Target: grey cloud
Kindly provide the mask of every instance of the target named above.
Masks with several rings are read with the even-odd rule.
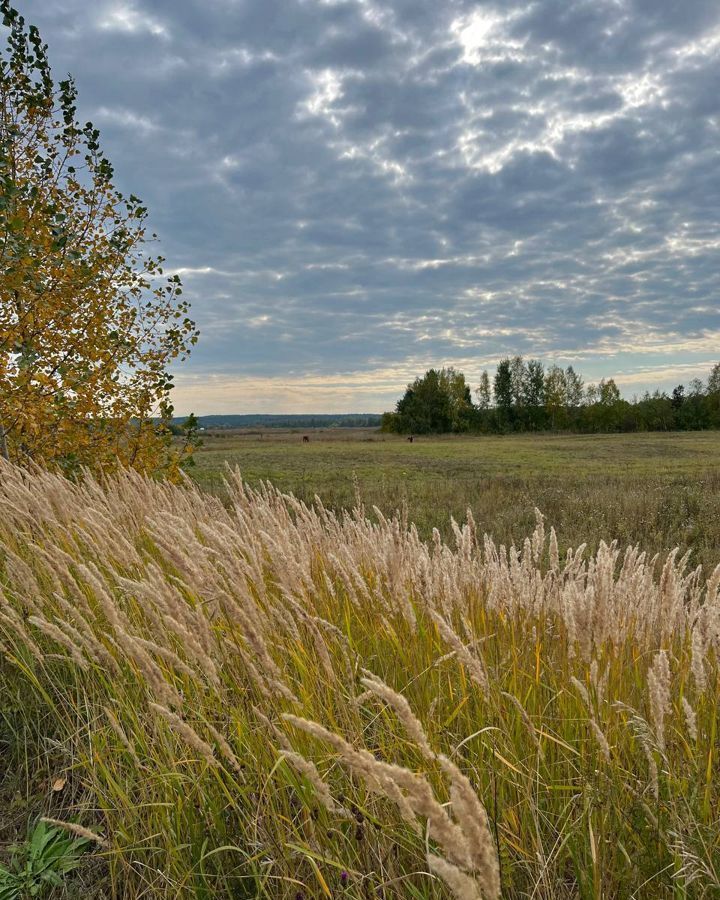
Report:
[[[186,290],[204,336],[187,371],[266,375],[292,371],[325,373],[404,364],[408,360],[493,359],[506,352],[576,356],[593,362],[617,352],[631,366],[650,354],[644,335],[695,346],[720,329],[717,313],[720,186],[716,152],[720,127],[720,8],[715,0],[623,0],[542,0],[493,3],[417,0],[322,2],[318,0],[109,0],[92,9],[84,0],[25,0],[22,11],[41,28],[58,75],[70,69],[78,77],[80,116],[98,121],[121,188],[144,196],[170,268],[189,269]],[[636,323],[628,330],[617,323],[622,315]]]

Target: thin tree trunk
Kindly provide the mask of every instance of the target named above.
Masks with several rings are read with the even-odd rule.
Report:
[[[1,421],[0,424],[0,456],[9,462],[9,456],[5,429]]]

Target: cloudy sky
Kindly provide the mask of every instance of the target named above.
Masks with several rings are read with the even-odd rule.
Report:
[[[144,197],[168,267],[182,275],[202,336],[191,362],[176,373],[178,412],[377,411],[390,408],[408,380],[431,365],[456,364],[473,382],[503,355],[519,353],[575,366],[591,380],[614,374],[626,394],[704,376],[720,355],[720,2],[713,0],[505,0],[498,3],[434,0],[16,0],[21,12],[42,29],[57,76],[72,71],[79,86],[79,115],[98,124],[120,188]]]

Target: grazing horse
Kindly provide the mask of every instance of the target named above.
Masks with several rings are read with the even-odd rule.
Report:
[[[302,439],[303,443],[309,443],[309,439],[310,440],[308,435],[304,435]]]
[[[410,435],[407,437],[407,441],[411,443],[413,443],[414,439],[414,435]]]

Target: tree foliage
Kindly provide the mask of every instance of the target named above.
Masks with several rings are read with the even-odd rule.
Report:
[[[490,408],[492,398],[490,381],[488,373],[485,369],[482,373],[479,385],[476,389],[477,403],[478,408],[482,410],[486,410]]]
[[[466,431],[470,428],[473,405],[469,387],[466,383],[464,376],[453,368],[431,369],[412,383],[398,402],[395,413],[384,418],[383,427],[387,430],[409,433],[423,434]]]
[[[546,369],[540,360],[524,361],[521,356],[501,360],[496,367],[491,397],[491,381],[487,371],[483,371],[476,391],[477,403],[473,404],[464,376],[455,369],[431,370],[410,385],[394,413],[385,413],[382,430],[416,434],[467,431],[491,433],[514,431],[567,430],[583,432],[720,429],[720,363],[714,366],[706,383],[694,378],[687,389],[681,384],[669,396],[661,391],[649,392],[631,402],[622,397],[614,379],[610,378],[585,386],[582,376],[569,365],[565,370],[554,364]]]
[[[713,368],[708,379],[708,383],[707,388],[708,394],[720,394],[720,363],[717,363]]]
[[[509,418],[513,405],[513,385],[511,363],[510,359],[503,359],[498,364],[494,380],[494,395],[496,404],[498,408],[503,414]]]
[[[41,35],[4,0],[0,0],[0,13],[9,38],[0,63],[0,252],[3,258],[0,285],[0,423],[6,435],[8,455],[17,460],[28,458],[72,472],[81,465],[103,470],[126,464],[142,470],[174,470],[179,461],[165,424],[171,415],[169,363],[185,358],[198,336],[177,276],[163,277],[162,258],[146,253],[146,209],[136,196],[124,197],[113,185],[113,168],[100,150],[98,131],[89,123],[81,125],[76,116],[76,88],[71,78],[54,83]]]

